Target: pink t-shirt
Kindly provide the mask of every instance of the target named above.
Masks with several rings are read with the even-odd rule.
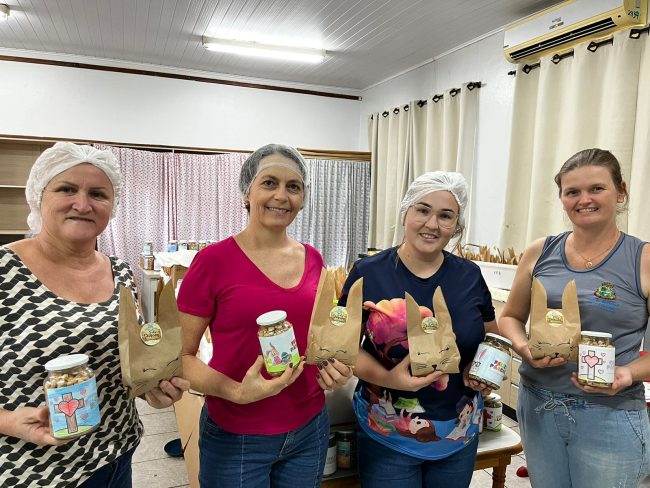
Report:
[[[274,283],[255,266],[238,245],[232,236],[204,249],[196,256],[182,282],[178,297],[178,310],[199,317],[210,317],[210,328],[213,346],[213,356],[208,365],[234,380],[240,381],[261,352],[256,317],[271,310],[285,310],[289,321],[293,326],[300,354],[305,355],[309,324],[323,262],[319,251],[304,243],[306,255],[304,274],[299,284],[293,288],[285,289]],[[293,384],[276,395],[250,404],[240,405],[217,397],[207,396],[206,401],[211,419],[226,431],[241,434],[273,434],[284,433],[302,426],[320,412],[324,405],[324,394],[316,380],[317,368],[307,364],[302,374]],[[263,367],[263,376],[270,378]]]

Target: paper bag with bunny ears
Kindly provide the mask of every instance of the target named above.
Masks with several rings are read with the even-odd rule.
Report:
[[[571,362],[576,362],[578,357],[578,346],[580,341],[581,325],[577,294],[576,281],[572,280],[565,286],[562,297],[562,310],[548,309],[546,291],[540,280],[533,278],[531,298],[530,329],[529,347],[533,358],[538,359],[548,356],[552,358],[562,357]]]
[[[168,380],[175,376],[182,376],[181,358],[182,338],[180,322],[172,279],[163,288],[159,301],[157,323],[139,324],[132,290],[124,287],[120,287],[119,308],[119,320],[118,335],[121,369],[124,384],[129,388],[129,398],[135,398],[157,387],[161,380]]]
[[[407,330],[411,371],[414,376],[423,376],[436,371],[441,371],[445,373],[459,373],[460,356],[452,326],[452,321],[441,288],[437,286],[433,298],[433,308],[435,316],[421,317],[420,308],[411,295],[405,293],[407,319]]]
[[[352,286],[349,291],[345,307],[335,305],[335,285],[333,273],[323,269],[321,273],[317,294],[311,318],[306,356],[306,364],[317,364],[330,358],[334,358],[351,367],[355,365],[358,353],[361,334],[362,312],[362,292],[363,278],[358,279]]]

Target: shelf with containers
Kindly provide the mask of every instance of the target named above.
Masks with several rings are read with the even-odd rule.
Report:
[[[25,196],[26,183],[33,163],[44,150],[52,146],[52,142],[31,141],[10,139],[0,139],[0,244],[6,244],[23,238],[28,231],[27,220],[29,209]]]

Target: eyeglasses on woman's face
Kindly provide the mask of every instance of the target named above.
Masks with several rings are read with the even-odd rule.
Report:
[[[417,203],[411,206],[414,210],[412,218],[417,222],[421,224],[426,224],[431,218],[435,216],[438,226],[446,229],[450,229],[455,227],[458,221],[458,215],[456,212],[449,210],[436,210],[428,205],[421,203]]]

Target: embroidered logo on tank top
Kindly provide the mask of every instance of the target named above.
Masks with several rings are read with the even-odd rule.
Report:
[[[617,302],[615,285],[611,282],[604,281],[595,291],[592,296],[590,302],[602,309],[610,311],[614,311],[618,309],[619,305]]]

